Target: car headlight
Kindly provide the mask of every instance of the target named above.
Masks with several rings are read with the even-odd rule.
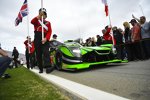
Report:
[[[80,53],[80,50],[79,49],[75,49],[74,48],[73,53]]]
[[[72,48],[71,48],[73,55],[77,57],[81,57],[81,52],[79,48],[74,47]]]

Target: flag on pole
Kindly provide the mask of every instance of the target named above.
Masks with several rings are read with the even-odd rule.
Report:
[[[105,11],[107,17],[108,15],[108,7],[107,0],[102,0],[102,2],[105,6]]]
[[[28,14],[28,9],[27,0],[25,0],[22,6],[16,19],[15,20],[15,26],[18,26],[20,22],[22,22],[23,17],[27,16]]]

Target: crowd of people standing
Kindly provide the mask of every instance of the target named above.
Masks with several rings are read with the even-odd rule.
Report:
[[[141,16],[140,19],[139,19],[134,16],[133,15],[133,20],[132,18],[130,22],[123,22],[124,30],[115,26],[114,27],[108,26],[106,26],[102,31],[103,36],[97,35],[97,42],[96,40],[93,36],[91,39],[91,37],[86,40],[85,46],[100,46],[102,44],[106,43],[110,43],[114,44],[115,47],[117,51],[117,58],[122,59],[128,59],[130,61],[138,60],[142,60],[149,59],[150,57],[150,22],[147,22],[145,16]]]

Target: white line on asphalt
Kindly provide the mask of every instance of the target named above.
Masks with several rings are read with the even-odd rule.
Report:
[[[40,76],[58,86],[59,86],[64,89],[68,91],[69,92],[70,92],[83,99],[92,100],[128,100],[128,99],[112,94],[106,92],[93,88],[89,87],[85,85],[80,84],[66,79],[53,75],[44,73],[40,74],[39,74],[37,69],[33,69],[30,71],[32,71],[37,74],[40,75]]]

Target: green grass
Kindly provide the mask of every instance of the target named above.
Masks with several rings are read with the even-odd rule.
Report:
[[[38,76],[31,72],[27,69],[23,67],[18,67],[20,68],[8,69],[6,73],[9,73],[11,76],[11,78],[7,79],[0,78],[0,100],[69,100],[69,98],[61,93],[58,89],[48,82],[47,82],[43,80]]]

